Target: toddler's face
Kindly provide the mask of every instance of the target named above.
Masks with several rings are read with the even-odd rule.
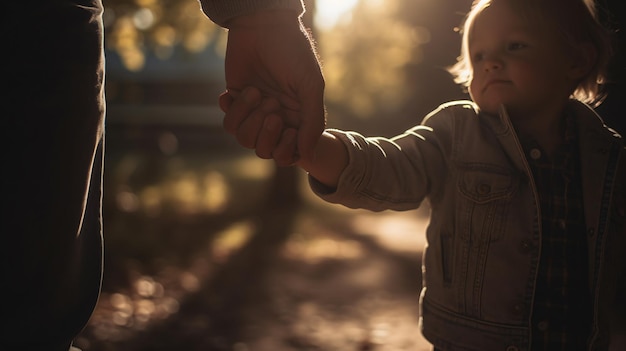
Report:
[[[500,104],[506,105],[512,117],[538,114],[552,108],[558,108],[568,99],[575,84],[571,71],[572,61],[566,54],[565,45],[561,43],[554,27],[539,23],[530,23],[514,13],[505,2],[495,1],[477,16],[469,34],[469,53],[473,71],[473,76],[469,88],[472,99],[486,112],[497,113]]]

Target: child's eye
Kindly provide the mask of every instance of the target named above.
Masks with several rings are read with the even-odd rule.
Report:
[[[477,52],[472,55],[472,61],[476,62],[480,62],[484,57],[484,54],[481,52]]]
[[[519,42],[514,42],[507,44],[507,46],[506,47],[508,51],[514,51],[522,49],[526,47],[527,47],[527,45],[523,43]]]

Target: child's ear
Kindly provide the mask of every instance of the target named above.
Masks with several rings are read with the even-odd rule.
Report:
[[[597,60],[597,52],[595,46],[591,43],[585,42],[583,43],[579,43],[573,48],[572,52],[572,56],[571,67],[570,71],[572,78],[577,79],[583,78],[593,67]]]

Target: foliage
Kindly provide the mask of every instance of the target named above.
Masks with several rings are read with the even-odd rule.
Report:
[[[370,117],[383,110],[391,110],[401,107],[411,94],[406,77],[406,66],[419,60],[420,46],[429,40],[430,34],[427,29],[410,25],[398,19],[398,14],[402,9],[399,0],[362,0],[355,4],[351,14],[344,17],[344,21],[337,23],[334,29],[320,33],[319,43],[327,87],[327,101],[345,106],[355,116]]]
[[[147,54],[151,53],[162,59],[167,59],[177,47],[181,47],[188,52],[200,52],[210,46],[222,51],[225,46],[225,31],[218,27],[203,14],[198,0],[107,0],[105,4],[105,11],[104,18],[106,32],[105,41],[106,48],[118,53],[126,68],[132,71],[136,71],[143,68]]]

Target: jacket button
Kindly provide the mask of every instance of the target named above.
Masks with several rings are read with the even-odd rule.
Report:
[[[590,237],[594,236],[595,232],[593,227],[591,227],[587,229],[587,233]]]
[[[512,346],[508,346],[506,349],[506,351],[519,351],[519,348],[515,346],[511,345]]]
[[[537,160],[541,158],[541,154],[542,155],[540,150],[536,148],[532,148],[534,149],[530,150],[530,156],[533,160]]]
[[[513,312],[518,315],[520,315],[524,313],[526,309],[526,307],[524,303],[520,303],[513,306]]]
[[[482,195],[485,195],[490,193],[491,191],[491,186],[488,184],[483,183],[483,184],[478,185],[477,190],[478,193]]]

